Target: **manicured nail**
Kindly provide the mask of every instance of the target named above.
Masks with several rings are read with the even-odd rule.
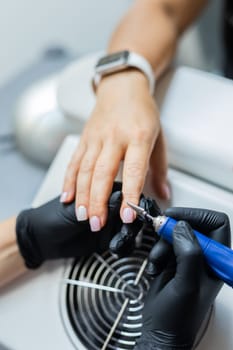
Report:
[[[132,208],[124,208],[123,213],[123,217],[122,215],[123,221],[123,223],[132,223],[134,219],[134,212]]]
[[[101,227],[100,223],[100,219],[96,216],[92,216],[90,219],[90,227],[92,232],[95,232],[100,231]]]
[[[68,196],[68,192],[63,192],[60,197],[60,201],[61,203],[65,202]]]
[[[169,200],[171,198],[171,194],[170,189],[168,185],[169,184],[163,184],[162,189],[163,195],[165,200]]]
[[[76,208],[76,216],[78,221],[83,221],[87,220],[87,210],[85,206],[81,205],[80,206]]]

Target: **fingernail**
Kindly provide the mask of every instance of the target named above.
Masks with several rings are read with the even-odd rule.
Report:
[[[80,206],[76,208],[76,216],[78,221],[83,221],[87,220],[87,210],[85,206],[81,205]]]
[[[169,200],[171,196],[170,189],[168,185],[169,184],[163,184],[162,189],[163,194],[164,198],[164,199]]]
[[[63,192],[60,197],[60,201],[61,203],[65,202],[68,196],[68,192]]]
[[[132,208],[124,208],[123,213],[123,223],[132,223],[134,219],[134,213]]]
[[[90,219],[90,227],[92,232],[95,232],[100,231],[101,227],[100,223],[100,219],[96,216],[92,216]]]

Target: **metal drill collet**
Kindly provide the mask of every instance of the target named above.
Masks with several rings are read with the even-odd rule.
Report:
[[[157,233],[160,228],[165,222],[167,218],[165,217],[167,216],[162,216],[160,215],[156,217],[151,216],[146,210],[141,207],[134,204],[130,202],[127,202],[128,205],[133,209],[134,209],[139,216],[144,219],[145,223],[146,222],[150,221],[148,222],[152,223],[153,227]]]

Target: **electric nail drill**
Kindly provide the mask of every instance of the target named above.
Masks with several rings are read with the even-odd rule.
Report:
[[[206,236],[195,230],[193,230],[194,234],[195,234],[202,249],[205,259],[207,263],[215,273],[217,277],[226,283],[233,288],[233,250],[226,246]],[[156,232],[167,241],[172,244],[172,235],[174,228],[177,223],[175,219],[161,215],[154,217],[150,215],[147,211],[142,208],[131,203],[126,203],[135,210],[137,214],[152,222],[152,224]]]

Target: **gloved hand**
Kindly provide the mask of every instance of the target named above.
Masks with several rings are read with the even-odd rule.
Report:
[[[125,256],[130,254],[134,250],[136,237],[140,230],[143,230],[144,227],[146,231],[153,230],[154,233],[154,229],[144,224],[144,219],[137,217],[132,224],[123,224],[119,233],[114,236],[110,243],[109,247],[112,253],[116,254],[120,256]],[[157,204],[153,199],[144,197],[142,193],[140,196],[139,206],[141,207],[153,216],[161,215],[161,211]],[[155,238],[156,240],[156,236],[154,234]]]
[[[21,254],[24,258],[27,268],[38,268],[45,260],[52,259],[84,256],[89,255],[94,252],[102,252],[108,248],[111,238],[117,233],[121,231],[122,225],[119,214],[121,203],[121,183],[114,183],[113,189],[108,204],[108,218],[105,226],[100,232],[91,232],[88,221],[78,222],[75,213],[75,203],[67,204],[62,204],[57,198],[35,209],[26,210],[20,213],[17,219],[16,228],[17,241]]]
[[[138,218],[131,224],[123,224],[119,216],[122,194],[121,195],[122,184],[115,181],[108,204],[108,217],[106,225],[98,232],[91,232],[88,221],[77,221],[75,213],[75,203],[67,204],[60,203],[59,199],[57,198],[35,209],[25,210],[18,215],[16,226],[16,231],[18,246],[28,268],[38,268],[45,260],[72,257],[87,256],[95,252],[101,253],[109,248],[114,253],[120,255],[129,255],[135,246],[135,240],[138,233],[143,226],[143,222]],[[154,215],[158,215],[154,205],[153,200],[148,200],[141,194],[140,204]]]
[[[173,246],[159,242],[163,248],[152,251],[153,255],[148,258],[156,266],[157,260],[160,266],[155,279],[146,298],[143,314],[143,323],[142,336],[138,341],[135,349],[139,350],[146,349],[164,349],[168,350],[179,349],[192,349],[196,335],[210,307],[214,301],[223,284],[223,282],[216,278],[210,268],[205,264],[203,254],[198,242],[194,235],[191,227],[228,246],[230,241],[230,227],[228,218],[225,214],[207,210],[186,208],[171,208],[165,211],[165,215],[172,217],[178,220],[182,219],[187,221],[189,224],[183,221],[178,222],[173,233]]]

